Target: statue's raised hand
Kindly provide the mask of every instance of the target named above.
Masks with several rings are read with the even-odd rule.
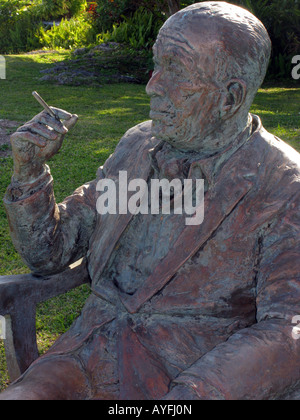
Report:
[[[78,117],[58,108],[51,107],[57,118],[50,115],[45,111],[41,112],[30,121],[20,128],[11,136],[11,140],[14,163],[14,177],[16,181],[23,182],[29,182],[39,177],[42,173],[44,169],[44,164],[59,151],[62,145],[65,134],[76,124]]]

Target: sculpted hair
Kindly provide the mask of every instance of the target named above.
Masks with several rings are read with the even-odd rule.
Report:
[[[232,79],[241,79],[247,84],[247,91],[246,106],[250,107],[256,93],[265,78],[271,53],[271,42],[266,28],[255,16],[245,9],[225,2],[204,2],[197,3],[182,10],[170,18],[161,29],[160,36],[167,36],[171,42],[178,43],[196,60],[196,65],[200,73],[205,68],[211,80],[217,83],[227,82]],[[207,46],[208,55],[204,57],[198,52],[203,50],[203,45]]]

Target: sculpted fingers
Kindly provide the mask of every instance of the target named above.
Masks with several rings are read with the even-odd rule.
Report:
[[[30,143],[41,148],[45,147],[48,141],[44,138],[27,130],[28,131],[18,131],[11,135],[11,141],[13,145],[17,141]]]
[[[63,110],[56,108],[51,108],[57,117],[50,115],[47,111],[43,111],[33,118],[32,120],[21,127],[11,136],[11,140],[15,153],[18,149],[21,154],[26,153],[24,147],[25,143],[33,144],[43,150],[43,156],[47,159],[57,152],[61,146],[64,136],[68,131],[71,128],[75,125],[78,119],[77,115],[73,115]],[[64,124],[60,119],[60,118],[64,120]]]
[[[60,134],[65,135],[70,129],[74,127],[78,120],[78,116],[70,113],[61,109],[53,107],[50,107],[55,114],[56,118],[52,116],[46,111],[44,111],[37,115],[30,123],[31,125],[33,122],[43,124],[51,128],[56,131]]]
[[[78,120],[78,116],[75,114],[71,116],[71,118],[65,121],[64,122],[64,126],[69,130],[75,126]]]
[[[31,179],[38,177],[42,170],[43,165],[59,151],[63,143],[64,136],[68,131],[68,129],[74,126],[77,121],[78,117],[60,109],[54,108],[52,113],[49,109],[43,111],[37,115],[30,121],[20,128],[11,136],[11,140],[13,152],[14,166],[14,176],[18,179],[26,182]]]
[[[54,107],[50,107],[51,109],[59,119],[64,120],[69,120],[72,116],[72,114],[64,110]]]
[[[75,114],[70,114],[69,112],[59,109],[60,108],[51,107],[52,111],[56,114],[58,118],[63,120],[64,122],[64,126],[68,129],[70,129],[74,127],[78,120],[78,116]]]
[[[56,140],[59,134],[59,133],[54,130],[53,128],[45,126],[44,124],[38,123],[31,123],[30,125],[26,125],[20,128],[19,131],[24,132],[29,131],[29,132],[37,134],[43,137],[48,140]]]
[[[45,112],[42,113],[38,115],[38,122],[42,124],[46,125],[54,130],[58,133],[64,135],[68,132],[68,130],[59,119],[57,119],[51,116]]]

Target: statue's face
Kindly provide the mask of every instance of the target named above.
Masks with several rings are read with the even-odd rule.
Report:
[[[155,67],[153,75],[147,86],[147,92],[151,99],[151,110],[150,117],[153,121],[153,134],[156,138],[168,142],[178,149],[186,151],[194,150],[199,151],[214,151],[214,145],[206,138],[216,129],[219,119],[219,114],[221,93],[220,88],[210,80],[211,78],[210,60],[206,58],[209,53],[209,47],[203,46],[196,64],[195,58],[179,44],[165,36],[160,36],[154,47],[154,55]],[[201,57],[203,57],[203,62],[201,65]]]

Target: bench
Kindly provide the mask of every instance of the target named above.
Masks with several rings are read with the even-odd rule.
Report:
[[[85,258],[69,267],[67,270],[61,273],[47,277],[38,277],[32,274],[8,276],[0,276],[0,316],[5,317],[6,337],[4,341],[5,352],[9,376],[11,381],[15,380],[39,357],[36,336],[36,306],[40,303],[65,293],[84,284],[90,284],[90,279]]]

